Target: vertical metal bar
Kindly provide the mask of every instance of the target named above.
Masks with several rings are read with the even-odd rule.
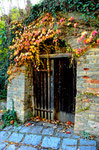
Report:
[[[51,113],[51,120],[55,119],[54,118],[54,114],[53,116],[54,113],[54,60],[52,58],[51,63],[51,71],[52,69],[51,78],[51,89],[50,87],[51,91],[51,110],[53,113]]]

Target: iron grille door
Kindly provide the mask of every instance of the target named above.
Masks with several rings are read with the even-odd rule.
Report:
[[[47,59],[42,59],[42,65],[41,65],[39,70],[33,69],[33,76],[34,92],[34,107],[35,115],[41,117],[41,118],[45,118],[48,119],[53,120],[53,115],[54,101],[54,97],[53,92],[54,84],[53,73],[54,73],[52,69],[53,69],[53,60],[50,60],[49,64],[49,68],[50,70],[47,69]]]
[[[43,57],[42,62],[43,62],[39,70],[33,69],[33,75],[34,93],[34,107],[35,115],[43,118],[50,119],[50,120],[57,119],[61,121],[67,121],[69,120],[73,122],[74,120],[75,103],[76,89],[76,66],[74,61],[73,64],[71,68],[70,67],[70,59],[68,58],[50,58],[49,61],[49,71],[47,68],[47,59]]]

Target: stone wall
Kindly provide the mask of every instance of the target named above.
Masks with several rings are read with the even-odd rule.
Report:
[[[31,104],[32,106],[32,98],[33,92],[32,88],[33,84],[32,79],[32,72],[33,74],[32,68],[28,67],[28,69],[24,67],[22,67],[22,68],[24,72],[25,73],[21,72],[17,72],[15,77],[10,81],[12,82],[8,84],[7,95],[7,109],[12,109],[12,99],[14,102],[15,111],[17,112],[17,117],[23,122],[29,119],[29,118],[32,113]]]
[[[82,130],[83,130],[90,133],[94,135],[99,135],[99,48],[90,48],[86,53],[85,57],[81,56],[77,62],[77,91],[76,104],[75,121],[75,125],[74,129],[76,133],[77,133]]]
[[[76,133],[80,132],[82,130],[94,134],[99,135],[99,48],[90,48],[86,53],[85,57],[80,57],[77,61],[77,88],[76,105],[75,120],[75,124],[74,129]],[[29,119],[33,113],[33,106],[34,108],[33,101],[33,71],[31,65],[27,68],[23,67],[24,71],[24,73],[22,72],[19,73],[17,72],[15,77],[8,86],[7,97],[7,109],[12,109],[12,100],[13,98],[14,102],[15,109],[17,113],[18,118],[23,122]]]

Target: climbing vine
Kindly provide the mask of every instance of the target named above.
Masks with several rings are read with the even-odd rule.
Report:
[[[91,32],[84,31],[78,36],[76,35],[78,44],[82,42],[83,45],[76,49],[72,49],[66,42],[66,41],[60,39],[60,38],[64,31],[64,27],[71,35],[71,29],[73,28],[75,29],[73,34],[74,34],[77,27],[79,31],[79,27],[80,23],[74,19],[75,18],[71,16],[70,18],[62,17],[60,15],[56,15],[59,17],[53,17],[53,15],[49,13],[45,13],[45,14],[27,26],[23,26],[22,22],[18,22],[18,21],[12,23],[11,30],[14,36],[14,37],[10,46],[11,53],[10,58],[11,62],[15,62],[13,63],[11,63],[7,73],[10,77],[9,76],[9,81],[14,77],[14,73],[16,73],[20,67],[20,66],[24,65],[28,65],[29,62],[32,62],[35,68],[36,67],[38,70],[40,63],[40,54],[44,53],[48,54],[53,53],[55,53],[55,51],[62,51],[66,53],[72,53],[72,56],[75,57],[79,57],[85,53],[87,49],[95,45],[99,44],[98,33],[98,31],[97,30],[89,31]],[[13,66],[15,66],[15,69],[13,69]]]

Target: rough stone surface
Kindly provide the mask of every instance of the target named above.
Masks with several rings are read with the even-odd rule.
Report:
[[[42,133],[43,135],[48,134],[46,135],[50,134],[48,135],[53,135],[54,131],[54,129],[52,128],[48,128],[44,129]]]
[[[23,66],[19,68],[23,70],[23,72],[20,71],[16,73],[16,76],[11,80],[11,84],[10,82],[7,89],[7,109],[12,109],[12,99],[14,102],[15,111],[17,112],[17,117],[23,122],[29,119],[33,113],[32,112],[31,105],[32,107],[32,100],[33,92],[32,85],[33,87],[32,82],[33,84],[32,80],[32,76],[31,78],[33,71],[29,69],[31,68],[29,67],[27,68]]]
[[[96,150],[96,147],[92,146],[80,146],[80,150]]]
[[[12,142],[14,142],[18,143],[22,140],[23,136],[23,134],[15,133],[13,133],[9,138],[8,140]]]
[[[8,140],[9,135],[10,137],[11,132],[7,131],[1,131],[0,134],[0,141],[3,141]]]
[[[77,88],[76,103],[75,116],[75,128],[74,126],[75,133],[80,133],[81,130],[83,130],[91,134],[99,136],[99,89],[99,48],[90,48],[86,53],[85,57],[80,57],[77,61],[77,82],[76,86]],[[7,109],[12,109],[12,100],[13,98],[14,102],[15,109],[17,113],[18,118],[23,122],[29,119],[31,115],[35,114],[34,113],[33,96],[33,71],[31,66],[30,66],[27,68],[23,67],[24,72],[16,73],[16,75],[14,79],[12,79],[11,85],[9,82],[7,93]],[[77,46],[76,39],[75,39],[73,44],[72,40],[73,42],[72,36],[69,41],[71,45],[71,46],[75,47]]]
[[[6,146],[8,144],[4,143],[0,143],[0,150],[3,150]]]
[[[89,141],[91,140],[80,139],[80,145],[89,145],[96,146],[96,142],[93,140]]]
[[[12,130],[8,131],[3,129],[4,130],[0,131],[0,150],[15,150],[13,149],[20,150],[46,150],[50,149],[69,150],[78,150],[80,147],[83,150],[96,150],[96,141],[94,140],[87,140],[83,139],[77,135],[72,132],[72,133],[69,138],[69,134],[63,133],[61,132],[63,131],[58,132],[59,130],[57,129],[61,127],[57,125],[57,127],[55,133],[59,133],[57,134],[49,135],[49,133],[44,134],[42,135],[43,130],[44,132],[45,126],[42,130],[42,132],[33,133],[31,132],[27,132],[21,133],[20,131],[22,130],[19,130],[16,132],[17,130]],[[38,129],[38,123],[35,122],[35,125],[34,122],[33,122],[31,126],[25,127],[24,125],[20,126],[20,127],[24,126],[23,129],[28,128],[29,130],[27,131],[29,131],[33,130],[31,129],[37,126]],[[45,127],[49,129],[49,126],[47,126]],[[41,126],[43,125],[39,126],[39,127],[43,127]],[[99,147],[97,144],[97,148]],[[64,127],[63,125],[60,126]],[[73,128],[69,129],[72,130],[72,129]],[[34,126],[32,126],[33,124]],[[19,129],[19,126],[18,128]]]
[[[42,136],[40,135],[26,135],[22,143],[26,144],[30,144],[36,146],[39,144],[40,144]]]
[[[47,148],[48,147],[49,148],[58,149],[60,145],[60,138],[54,137],[49,137],[48,136],[44,137],[44,138],[41,146]]]
[[[63,139],[62,147],[64,147],[72,145],[77,145],[77,140],[75,139]]]
[[[93,135],[99,136],[99,48],[91,48],[86,52],[85,59],[84,57],[80,57],[77,63],[77,89],[76,104],[75,121],[75,128],[74,126],[75,133],[78,133],[83,130]]]
[[[18,150],[37,150],[37,148],[30,147],[26,146],[20,146],[22,147],[18,148]]]
[[[17,146],[13,145],[9,145],[7,149],[5,150],[16,150]]]

